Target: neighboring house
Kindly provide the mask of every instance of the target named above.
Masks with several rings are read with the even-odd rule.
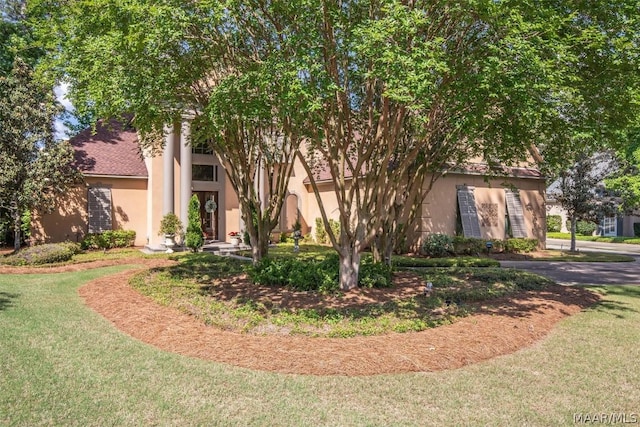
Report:
[[[621,214],[610,214],[601,219],[594,233],[596,235],[610,237],[621,236],[630,237],[634,237],[634,223],[640,223],[640,217],[635,215]],[[567,212],[556,199],[556,195],[561,194],[561,188],[560,179],[557,179],[548,186],[546,190],[546,206],[548,215],[559,215],[561,218],[561,232],[566,233],[570,232],[568,225],[569,218]],[[611,201],[615,206],[616,200],[615,196],[608,194],[603,181],[606,176],[606,169],[613,167],[611,158],[603,157],[604,160],[600,161],[596,170],[592,172],[596,180],[600,180],[592,192],[595,197],[605,201]]]
[[[108,123],[99,122],[94,135],[89,128],[70,140],[76,152],[75,163],[85,176],[85,184],[70,190],[57,211],[34,220],[32,235],[37,242],[62,241],[66,240],[79,241],[88,233],[114,229],[136,230],[136,246],[162,247],[163,238],[157,234],[161,218],[166,212],[174,212],[186,223],[189,198],[196,193],[201,201],[201,216],[204,230],[210,240],[229,241],[228,232],[244,230],[237,197],[227,178],[223,167],[212,153],[189,144],[189,122],[168,128],[163,152],[155,156],[140,151],[136,131],[113,121]],[[438,180],[424,202],[409,244],[415,247],[423,236],[432,233],[454,234],[462,230],[465,235],[486,239],[502,239],[511,236],[536,238],[544,245],[546,233],[545,181],[538,171],[525,168],[507,169],[504,176],[487,179],[487,166],[477,163],[465,168],[448,172]],[[291,232],[297,219],[301,221],[303,233],[311,232],[317,218],[321,216],[317,201],[303,167],[297,164],[292,175],[282,211],[280,223],[275,232]],[[323,204],[329,215],[337,219],[337,205],[333,188],[329,179],[323,179],[321,170],[318,183]],[[214,200],[218,209],[208,213],[204,207],[207,200]],[[265,194],[258,181],[259,194]]]

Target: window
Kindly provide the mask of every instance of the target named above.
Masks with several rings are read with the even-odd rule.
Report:
[[[202,145],[197,145],[199,146],[192,146],[192,153],[197,154],[201,154],[212,155],[214,151],[210,147]]]
[[[104,187],[93,187],[88,189],[88,193],[87,197],[88,201],[88,233],[98,233],[109,230],[112,230],[111,201],[111,189]]]
[[[205,181],[218,182],[218,165],[201,165],[193,164],[192,167],[192,180],[197,181]]]

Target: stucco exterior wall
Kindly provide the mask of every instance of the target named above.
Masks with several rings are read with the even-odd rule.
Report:
[[[506,217],[507,213],[505,195],[505,188],[512,186],[518,189],[522,205],[528,237],[537,239],[543,248],[546,237],[546,214],[544,196],[545,185],[544,180],[538,179],[516,178],[507,178],[493,179],[488,182],[481,176],[463,174],[449,173],[435,182],[433,188],[423,203],[422,210],[422,217],[419,221],[419,227],[412,236],[413,243],[418,244],[421,237],[431,233],[442,233],[452,235],[456,233],[457,215],[457,187],[464,185],[475,188],[474,192],[477,210],[479,215],[482,238],[487,239],[506,239]]]
[[[136,232],[135,246],[144,246],[147,242],[146,216],[147,202],[147,179],[119,178],[101,178],[86,176],[84,185],[69,190],[66,197],[53,213],[49,214],[36,215],[32,224],[32,238],[38,243],[58,242],[67,240],[80,242],[88,232],[87,195],[88,188],[96,186],[110,188],[112,205],[111,215],[113,229],[132,230]]]

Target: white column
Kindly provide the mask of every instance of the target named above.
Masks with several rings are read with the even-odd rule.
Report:
[[[185,227],[187,226],[188,218],[188,207],[191,196],[192,178],[192,151],[190,143],[190,122],[184,118],[181,125],[180,140],[180,218]]]
[[[174,125],[167,125],[165,128],[165,144],[163,152],[163,215],[169,213],[173,213],[174,209],[174,138],[175,140],[174,131]]]

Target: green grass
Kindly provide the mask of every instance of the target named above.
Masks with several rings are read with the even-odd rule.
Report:
[[[240,295],[228,301],[223,301],[215,296],[223,287],[215,280],[241,273],[246,262],[205,254],[186,254],[179,257],[182,262],[175,266],[159,268],[139,273],[132,278],[131,285],[143,294],[152,298],[157,302],[195,316],[205,323],[227,330],[260,334],[264,330],[277,330],[294,335],[307,335],[317,337],[350,337],[358,335],[378,335],[393,332],[419,331],[452,322],[455,318],[468,315],[471,309],[467,304],[473,302],[486,301],[523,290],[541,289],[553,282],[540,276],[512,269],[465,267],[449,267],[421,269],[418,273],[423,277],[422,283],[433,282],[433,293],[427,298],[417,292],[415,296],[359,307],[333,308],[321,303],[317,307],[297,308],[284,308],[272,303],[268,297],[251,299],[245,295]],[[263,287],[262,294],[277,295],[280,287]],[[330,301],[335,295],[322,296],[314,293],[323,301]]]
[[[614,237],[592,236],[588,236],[576,235],[576,240],[584,241],[588,241],[610,243],[640,244],[640,237],[624,237],[618,236]],[[547,232],[547,238],[562,239],[570,240],[571,238],[570,233],[552,232]]]
[[[542,257],[533,257],[528,260],[535,261],[560,262],[634,262],[635,258],[627,255],[611,253],[593,252],[583,252],[573,253],[551,250],[546,251],[546,256]]]
[[[483,363],[451,371],[349,378],[288,375],[252,371],[163,352],[120,333],[113,325],[83,305],[76,288],[92,278],[122,270],[121,266],[87,272],[49,275],[0,275],[0,424],[11,426],[52,425],[84,426],[89,425],[275,425],[290,426],[343,425],[347,426],[420,425],[463,425],[528,426],[573,425],[573,413],[638,413],[640,372],[637,368],[637,344],[640,340],[640,288],[619,286],[600,289],[606,296],[600,305],[561,322],[546,340],[511,355],[499,357]]]

